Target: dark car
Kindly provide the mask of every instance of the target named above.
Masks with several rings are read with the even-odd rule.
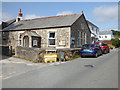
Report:
[[[99,45],[98,47],[96,44],[86,44],[82,46],[81,49],[80,53],[81,57],[90,56],[99,57],[97,56],[102,55],[102,51]]]
[[[110,48],[109,47],[106,43],[102,42],[93,42],[96,44],[100,46],[103,53],[105,53],[105,54],[110,52]]]

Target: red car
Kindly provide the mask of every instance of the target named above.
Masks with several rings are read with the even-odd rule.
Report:
[[[94,44],[96,44],[100,46],[103,53],[105,53],[105,54],[110,52],[110,48],[109,47],[106,43],[102,42],[94,42]]]

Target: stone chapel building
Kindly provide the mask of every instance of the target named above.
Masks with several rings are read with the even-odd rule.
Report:
[[[23,20],[23,15],[21,12],[21,8],[20,11],[17,17],[15,22],[10,25],[6,27],[2,30],[3,38],[3,45],[8,45],[13,47],[14,48],[17,46],[28,47],[33,48],[31,47],[40,48],[57,48],[55,49],[64,48],[80,48],[83,44],[87,44],[91,43],[91,32],[89,28],[85,17],[83,11],[82,13],[66,15],[55,16],[49,17],[37,18],[33,19]]]

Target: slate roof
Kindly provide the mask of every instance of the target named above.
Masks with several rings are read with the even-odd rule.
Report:
[[[97,28],[98,28],[96,25],[87,20],[87,23],[92,25]]]
[[[31,35],[32,36],[36,37],[40,37],[36,32],[28,31],[27,33]]]
[[[16,21],[16,18],[9,20],[4,22],[3,21],[1,25],[0,23],[0,30],[1,30],[6,27],[7,27],[12,24]]]
[[[54,16],[50,17],[39,18],[27,20],[20,21],[12,24],[12,25],[9,26],[2,30],[4,30],[4,31],[19,30],[33,29],[46,28],[55,27],[70,26],[83,14],[81,13],[77,14],[73,14],[67,15]]]
[[[112,31],[99,31],[99,35],[108,35],[108,34],[112,35]]]

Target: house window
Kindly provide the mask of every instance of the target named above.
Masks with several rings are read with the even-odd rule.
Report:
[[[85,23],[81,22],[81,29],[84,29],[84,24]]]
[[[104,37],[107,38],[107,36]]]
[[[50,46],[55,45],[55,32],[49,32],[49,45],[52,45]]]
[[[83,39],[82,35],[83,33],[81,31],[81,46],[83,45],[82,41],[83,43]]]
[[[96,35],[98,30],[99,29],[96,29]]]
[[[86,44],[86,33],[84,33],[84,44]]]
[[[21,39],[22,33],[19,33],[19,45],[21,45]]]
[[[101,38],[101,36],[98,37]]]
[[[80,32],[78,32],[78,48],[80,45]]]
[[[94,30],[93,26],[92,29],[93,30]]]

